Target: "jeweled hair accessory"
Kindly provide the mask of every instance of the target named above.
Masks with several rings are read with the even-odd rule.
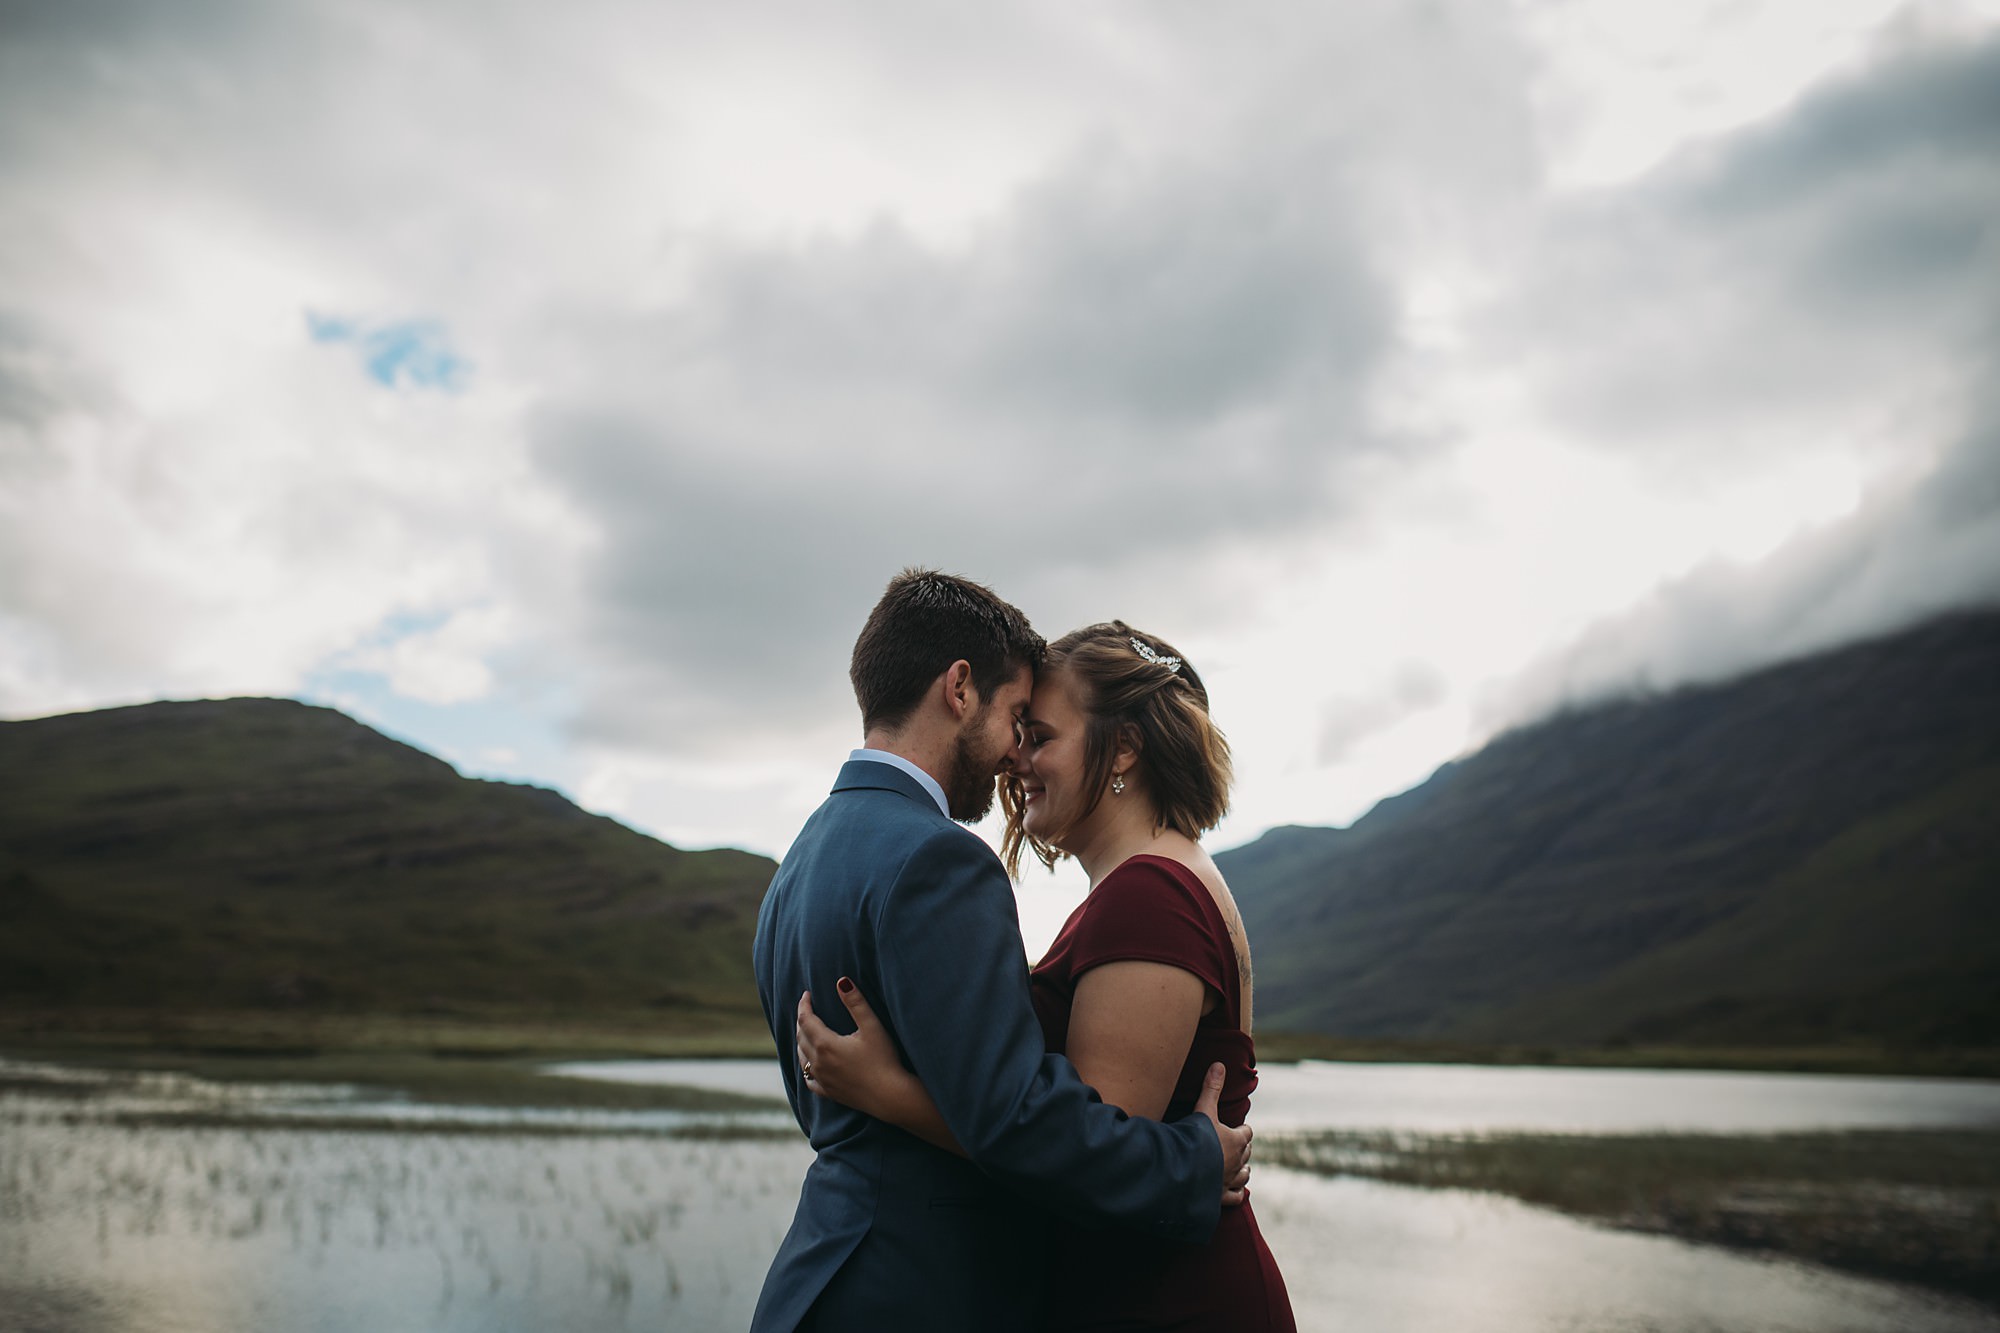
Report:
[[[1132,636],[1129,641],[1137,654],[1147,661],[1164,667],[1171,672],[1177,674],[1182,664],[1182,658],[1162,655],[1137,638]]]

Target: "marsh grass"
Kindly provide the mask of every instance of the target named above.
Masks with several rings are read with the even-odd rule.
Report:
[[[801,1132],[791,1124],[727,1122],[658,1126],[606,1126],[601,1124],[514,1120],[487,1122],[415,1120],[390,1116],[289,1114],[279,1118],[228,1106],[212,1108],[123,1111],[105,1115],[56,1115],[55,1123],[83,1127],[105,1125],[128,1130],[192,1130],[252,1128],[261,1132],[420,1135],[502,1138],[664,1139],[708,1143],[802,1142]]]
[[[343,1054],[397,1054],[469,1059],[760,1058],[772,1055],[771,1037],[756,1010],[684,1008],[563,1010],[540,1006],[455,1005],[433,1012],[315,1012],[268,1009],[60,1009],[10,1005],[0,1009],[0,1050],[57,1059],[72,1057],[143,1065],[162,1054],[276,1059]]]
[[[662,1110],[705,1112],[743,1112],[785,1109],[783,1101],[696,1087],[633,1084],[544,1074],[534,1061],[519,1059],[495,1060],[388,1053],[372,1055],[358,1053],[277,1059],[229,1056],[153,1057],[143,1067],[178,1072],[218,1083],[306,1083],[346,1085],[391,1091],[429,1104],[547,1109]]]
[[[643,1014],[599,1016],[502,1012],[450,1015],[287,1015],[245,1010],[156,1016],[117,1010],[85,1013],[0,1015],[0,1056],[111,1071],[178,1073],[221,1084],[295,1083],[350,1086],[434,1104],[560,1109],[750,1112],[784,1109],[778,1100],[702,1088],[634,1084],[544,1074],[539,1066],[560,1061],[617,1058],[770,1057],[771,1041],[760,1020],[682,1024],[682,1015]]]
[[[1758,1136],[1509,1134],[1482,1136],[1437,1136],[1339,1131],[1259,1138],[1259,1161],[1325,1174],[1364,1176],[1404,1184],[1499,1193],[1614,1226],[1802,1259],[1857,1273],[1912,1282],[2000,1303],[2000,1130],[1879,1130]]]
[[[772,1204],[794,1190],[808,1150],[794,1129],[784,1140],[759,1134],[648,1132],[545,1133],[531,1125],[483,1127],[262,1121],[253,1127],[197,1116],[124,1124],[119,1116],[44,1116],[19,1103],[15,1120],[0,1106],[0,1319],[31,1313],[27,1327],[73,1330],[107,1327],[429,1327],[443,1333],[558,1327],[589,1333],[629,1328],[628,1311],[640,1310],[675,1327],[739,1327],[747,1321],[757,1273],[741,1260],[775,1250],[787,1213]],[[200,1274],[220,1257],[234,1284],[228,1309],[213,1303]],[[192,1255],[195,1279],[181,1280]]]
[[[699,1112],[753,1112],[785,1109],[782,1101],[710,1089],[670,1085],[630,1084],[546,1074],[526,1063],[497,1063],[433,1057],[384,1055],[308,1057],[274,1060],[221,1057],[157,1057],[122,1068],[180,1073],[219,1084],[297,1083],[331,1085],[395,1094],[427,1104],[542,1109],[660,1110]]]
[[[406,1051],[351,1051],[296,1055],[258,1055],[141,1051],[14,1048],[9,1055],[107,1072],[114,1075],[179,1074],[223,1086],[286,1084],[315,1085],[436,1105],[550,1109],[740,1113],[784,1110],[785,1104],[777,1099],[688,1086],[625,1083],[543,1073],[540,1057],[473,1058]],[[0,1075],[0,1095],[11,1089],[72,1098],[90,1097],[101,1085],[53,1082],[16,1072]]]

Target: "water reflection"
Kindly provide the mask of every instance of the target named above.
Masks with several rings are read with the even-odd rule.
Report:
[[[2000,1328],[2000,1315],[1971,1304],[1786,1262],[1752,1259],[1675,1241],[1596,1228],[1497,1196],[1448,1191],[1422,1192],[1370,1181],[1269,1172],[1254,1189],[1261,1222],[1301,1316],[1301,1330],[1479,1330],[1483,1333],[1764,1333],[1963,1333]]]
[[[1978,1081],[1809,1074],[1330,1063],[1309,1061],[1265,1070],[1252,1110],[1260,1129],[1385,1128],[1417,1132],[1756,1133],[1845,1129],[2000,1125],[2000,1084]]]
[[[777,1248],[810,1153],[801,1142],[592,1135],[572,1136],[219,1129],[122,1128],[44,1113],[9,1099],[0,1165],[0,1311],[40,1308],[38,1327],[227,1333],[269,1329],[614,1330],[636,1327],[733,1328],[745,1325],[765,1259]]]
[[[428,1122],[391,1129],[305,1127],[268,1116],[228,1127],[132,1123],[118,1118],[148,1107],[182,1108],[240,1095],[188,1082],[124,1084],[0,1094],[0,1326],[60,1333],[258,1333],[270,1329],[333,1333],[744,1328],[810,1154],[797,1137],[683,1138],[667,1127],[571,1125]],[[1261,1221],[1289,1279],[1303,1329],[1476,1329],[1504,1333],[1630,1329],[1654,1333],[2000,1329],[1995,1311],[1915,1291],[1648,1237],[1605,1231],[1499,1198],[1263,1170],[1256,1185]],[[774,1077],[767,1062],[705,1066],[712,1085],[761,1091],[737,1080]],[[304,1092],[250,1094],[261,1115],[299,1105]],[[1448,1106],[1464,1096],[1449,1070],[1428,1104]],[[307,1100],[323,1110],[334,1102],[319,1088]]]

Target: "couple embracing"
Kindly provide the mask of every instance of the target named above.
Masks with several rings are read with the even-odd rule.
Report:
[[[752,1327],[760,1333],[800,1330],[1293,1329],[1287,1293],[1247,1200],[1251,1132],[1243,1124],[1256,1081],[1248,945],[1227,887],[1196,839],[1225,812],[1231,768],[1198,674],[1170,645],[1118,622],[1087,627],[1046,645],[1019,611],[978,583],[913,569],[895,578],[861,630],[850,665],[865,737],[787,853],[760,909],[754,959],[762,1003],[781,1053],[789,1100],[815,1151],[792,1225],[767,1276]],[[1009,874],[1026,850],[1047,864],[1074,855],[1092,887],[1033,973],[1026,968]],[[965,827],[991,808],[997,783],[1006,819],[1002,860]]]

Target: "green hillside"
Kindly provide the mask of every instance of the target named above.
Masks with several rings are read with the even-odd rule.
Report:
[[[756,1011],[749,956],[756,906],[775,866],[742,851],[679,851],[536,787],[462,778],[449,765],[330,710],[276,698],[153,704],[0,725],[0,1006],[45,1010],[120,1009],[413,1013],[679,1010]]]
[[[1512,1043],[1791,1046],[1851,1042],[1955,1047],[2000,1045],[2000,613],[1966,615],[1723,683],[1580,710],[1505,735],[1344,829],[1283,828],[1221,857],[1257,950],[1260,1018],[1265,1026],[1361,1037]]]

